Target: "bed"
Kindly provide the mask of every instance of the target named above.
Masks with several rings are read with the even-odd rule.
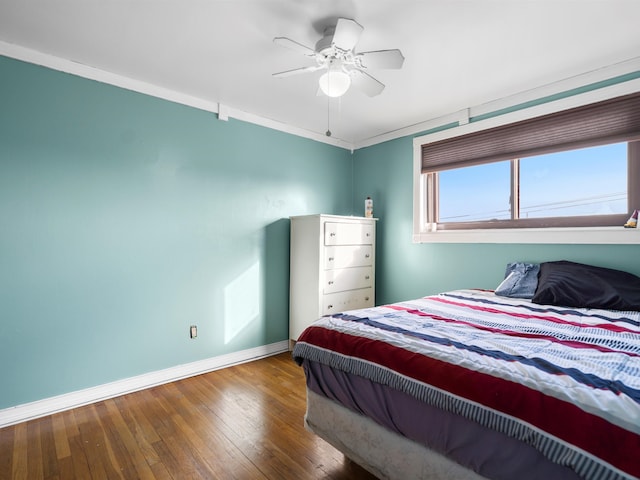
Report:
[[[538,264],[509,263],[504,281],[494,291],[468,289],[451,291],[398,303],[339,313],[319,319],[302,332],[293,349],[293,358],[304,368],[307,391],[306,426],[379,478],[444,480],[497,479],[584,479],[591,480],[640,478],[640,278],[627,273],[562,261]]]

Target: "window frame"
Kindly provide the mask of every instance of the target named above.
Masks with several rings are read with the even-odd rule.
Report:
[[[640,229],[624,229],[621,223],[608,226],[566,226],[568,218],[580,217],[560,217],[565,225],[560,227],[556,222],[550,222],[546,225],[534,224],[523,226],[526,222],[520,222],[517,228],[507,223],[514,221],[497,221],[503,223],[502,228],[475,228],[482,222],[470,222],[474,228],[461,229],[445,228],[427,220],[434,217],[435,207],[434,202],[428,202],[428,195],[438,185],[433,180],[433,175],[422,174],[422,145],[476,132],[578,107],[632,93],[639,92],[636,84],[618,86],[592,91],[518,110],[514,110],[475,122],[469,121],[419,137],[414,138],[413,144],[414,156],[414,216],[413,243],[433,242],[444,243],[529,243],[640,244]],[[640,169],[637,161],[629,161],[628,181],[639,181]],[[639,189],[628,185],[629,204],[640,206]],[[629,147],[630,155],[640,158],[640,142],[632,142]]]

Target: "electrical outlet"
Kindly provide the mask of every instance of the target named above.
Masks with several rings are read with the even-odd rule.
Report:
[[[191,327],[190,325],[190,338],[194,339],[195,338],[197,337],[197,327],[196,325],[192,325]]]

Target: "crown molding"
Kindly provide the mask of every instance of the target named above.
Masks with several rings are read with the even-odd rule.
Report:
[[[221,121],[232,118],[352,151],[402,137],[419,135],[443,128],[452,123],[463,124],[460,119],[471,118],[492,113],[552,96],[570,95],[572,90],[583,88],[600,89],[597,84],[640,71],[640,57],[638,57],[520,93],[502,98],[408,126],[354,142],[349,142],[335,137],[331,137],[280,122],[215,102],[128,77],[17,45],[0,41],[0,55],[42,66],[70,74],[192,107],[220,115],[222,109]]]
[[[498,115],[503,111],[520,109],[531,111],[529,105],[533,103],[553,103],[552,110],[558,108],[566,98],[579,97],[581,102],[597,101],[605,97],[612,98],[617,95],[638,91],[637,81],[640,76],[640,56],[626,61],[614,64],[592,71],[533,89],[522,92],[479,105],[470,107],[442,116],[356,142],[355,149],[359,149],[402,137],[421,135],[428,135],[434,131],[447,130],[452,126],[456,127],[466,125],[475,118],[486,116]],[[570,100],[565,104],[570,105],[576,103]],[[626,78],[637,73],[636,78]]]
[[[110,72],[84,64],[6,42],[0,41],[0,55],[103,83],[180,104],[188,106],[219,115],[220,120],[231,118],[276,130],[353,151],[353,144],[338,138],[330,137],[247,112],[225,105],[146,82]]]

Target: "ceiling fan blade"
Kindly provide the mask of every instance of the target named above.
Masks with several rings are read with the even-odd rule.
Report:
[[[352,50],[358,41],[363,30],[362,26],[353,20],[342,18],[338,18],[332,41],[332,45],[344,51]]]
[[[316,66],[312,66],[299,68],[272,74],[273,77],[281,78],[290,76],[309,72],[313,72],[323,68],[322,66]]]
[[[350,73],[352,82],[352,86],[360,90],[370,97],[376,96],[380,94],[386,86],[368,74],[360,70],[351,70]]]
[[[275,37],[272,41],[276,44],[285,47],[303,54],[309,56],[314,56],[316,52],[312,49],[308,47],[286,37]]]
[[[392,50],[387,50],[364,52],[359,53],[356,57],[363,68],[372,69],[399,69],[403,66],[404,58],[400,50],[396,49]]]

